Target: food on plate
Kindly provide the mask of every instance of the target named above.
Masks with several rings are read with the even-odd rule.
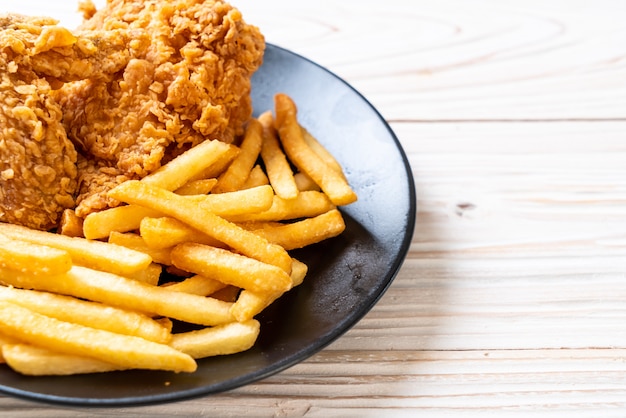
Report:
[[[177,219],[227,245],[247,256],[279,267],[288,272],[291,268],[291,258],[285,249],[277,245],[272,244],[262,237],[244,229],[238,225],[227,220],[206,209],[200,204],[183,196],[179,196],[164,189],[146,184],[140,181],[126,181],[110,191],[109,194],[117,200],[150,208]]]
[[[68,138],[62,122],[63,110],[61,104],[52,97],[54,89],[63,83],[87,78],[104,79],[128,63],[136,48],[145,48],[149,40],[139,32],[127,30],[71,32],[57,25],[55,20],[48,18],[34,18],[17,15],[1,15],[0,20],[0,125],[3,129],[0,144],[0,221],[15,223],[38,229],[49,229],[56,226],[63,210],[74,207],[78,184],[77,153],[74,145]]]
[[[275,108],[252,118],[250,77],[263,60],[264,40],[258,29],[244,22],[238,10],[223,1],[180,0],[111,0],[98,12],[89,1],[81,4],[86,20],[76,32],[61,28],[51,18],[0,17],[0,68],[2,72],[0,122],[5,136],[0,142],[0,266],[0,360],[19,373],[36,376],[80,374],[132,369],[195,372],[198,358],[237,353],[253,347],[262,329],[256,315],[304,281],[309,267],[291,252],[337,236],[346,228],[339,206],[353,203],[357,197],[336,159],[299,123],[295,103],[286,93],[275,94]]]
[[[43,245],[12,239],[0,233],[0,267],[15,269],[22,271],[27,271],[34,274],[48,274],[52,275],[65,273],[71,268],[72,262],[71,256],[67,251]]]
[[[1,281],[7,285],[22,288],[27,288],[63,294],[123,308],[166,317],[190,323],[211,326],[231,322],[232,317],[229,311],[231,304],[211,298],[171,291],[165,287],[155,286],[106,272],[102,272],[79,266],[74,266],[70,272],[56,276],[37,276],[6,269],[0,270],[2,274]]]
[[[138,336],[154,342],[167,343],[171,337],[169,331],[149,316],[132,310],[126,310],[103,304],[54,293],[0,286],[0,301],[10,302],[27,308],[31,310],[54,318],[121,334]]]
[[[267,172],[268,181],[272,186],[277,196],[287,200],[296,198],[299,192],[297,184],[290,164],[281,148],[274,123],[274,119],[271,112],[267,111],[259,116],[259,120],[263,127],[263,139],[262,148],[260,153]]]
[[[150,265],[152,261],[150,257],[142,253],[99,241],[75,237],[70,237],[27,228],[22,226],[5,223],[0,223],[0,233],[10,238],[34,244],[47,246],[68,252],[74,264],[122,275],[131,275],[141,271]]]
[[[19,343],[11,343],[2,347],[2,353],[5,357],[6,363],[14,370],[25,375],[36,376],[59,375],[69,375],[104,372],[119,370],[123,370],[127,368],[114,364],[89,357],[60,353],[40,347]]]
[[[260,324],[257,320],[251,319],[247,321],[235,322],[210,328],[206,328],[187,332],[174,335],[170,344],[172,347],[197,359],[212,356],[233,354],[247,350],[253,346],[260,332]]]
[[[63,109],[63,120],[68,136],[89,159],[81,160],[79,176],[81,186],[78,197],[77,213],[82,217],[91,212],[118,204],[105,193],[122,180],[142,178],[182,151],[209,138],[229,143],[244,131],[242,126],[251,117],[250,78],[262,62],[265,43],[259,29],[246,23],[238,10],[226,2],[209,0],[109,0],[103,8],[94,12],[94,7],[83,7],[87,16],[79,30],[110,30],[121,28],[144,31],[152,41],[112,78],[83,80],[65,85],[54,94]]]
[[[334,169],[329,169],[329,165],[307,142],[302,128],[298,122],[296,105],[290,97],[285,94],[277,94],[275,99],[276,111],[276,126],[286,153],[294,164],[303,172],[313,179],[328,196],[335,205],[346,205],[355,202],[357,197],[341,173]]]
[[[53,351],[89,357],[126,367],[192,372],[196,370],[197,364],[191,357],[177,350],[166,344],[156,343],[142,338],[120,334],[63,321],[44,315],[40,314],[16,304],[0,301],[0,331],[22,341],[47,348]]]
[[[222,165],[224,160],[229,161],[234,157],[233,153],[229,151],[234,148],[220,141],[214,140],[208,140],[187,151],[149,175],[143,178],[143,182],[169,190],[175,190],[186,185],[191,180],[198,176],[203,176],[203,172],[215,164]],[[91,213],[85,219],[83,225],[85,237],[89,239],[107,238],[112,231],[125,232],[137,229],[142,218],[149,216],[158,216],[159,212],[135,205],[127,205]]]

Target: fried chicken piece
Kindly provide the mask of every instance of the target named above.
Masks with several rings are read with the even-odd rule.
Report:
[[[119,203],[107,198],[106,191],[124,179],[141,178],[159,168],[170,156],[207,139],[218,139],[229,142],[243,132],[243,124],[252,116],[250,77],[261,64],[265,45],[263,37],[257,28],[244,22],[239,11],[223,1],[199,0],[109,0],[104,8],[94,12],[93,4],[85,2],[82,6],[88,18],[80,28],[88,30],[141,29],[148,33],[153,42],[112,79],[104,80],[91,79],[65,85],[56,96],[63,108],[65,126],[69,137],[89,157],[81,167],[81,186],[76,213],[81,216]]]
[[[37,229],[46,230],[56,227],[62,210],[74,207],[74,196],[77,189],[77,152],[69,139],[61,122],[62,116],[61,106],[51,97],[52,85],[87,77],[101,77],[111,72],[117,71],[127,63],[130,56],[128,45],[136,41],[137,33],[122,32],[106,34],[90,33],[85,36],[75,36],[66,29],[58,26],[55,20],[48,18],[31,18],[19,15],[2,15],[0,19],[0,130],[0,221],[23,225]],[[148,39],[143,35],[144,44]]]

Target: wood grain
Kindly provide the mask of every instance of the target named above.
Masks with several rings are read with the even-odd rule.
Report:
[[[247,20],[260,26],[269,42],[289,48],[331,69],[362,92],[391,124],[411,162],[418,198],[417,226],[407,260],[390,288],[374,309],[348,333],[311,359],[258,383],[223,394],[171,404],[133,408],[91,409],[56,407],[0,396],[0,416],[22,417],[81,416],[175,416],[378,417],[382,416],[483,417],[624,417],[626,412],[626,129],[626,3],[618,0],[578,1],[505,0],[381,2],[355,0],[307,2],[237,0]],[[27,9],[38,1],[27,0],[20,5]]]

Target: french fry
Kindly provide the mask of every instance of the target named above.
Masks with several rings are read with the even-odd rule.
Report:
[[[35,376],[48,376],[53,375],[57,376],[106,372],[127,369],[118,365],[88,357],[60,353],[51,351],[45,348],[24,344],[8,344],[1,347],[0,354],[4,356],[8,365],[14,370],[24,375]]]
[[[83,224],[83,233],[86,238],[92,240],[107,238],[111,232],[127,232],[135,230],[139,227],[141,220],[146,217],[158,217],[163,215],[160,212],[139,206],[133,205],[125,205],[91,213],[85,217]]]
[[[141,221],[140,228],[140,234],[148,247],[154,249],[161,249],[174,247],[175,245],[186,242],[194,242],[219,247],[224,245],[215,239],[199,231],[176,219],[169,217],[162,217],[158,218],[145,218]]]
[[[83,237],[83,219],[77,216],[73,209],[65,209],[62,213],[61,219],[59,225],[58,232],[62,235],[73,237]]]
[[[108,237],[111,232],[128,232],[138,229],[142,220],[147,217],[156,218],[164,216],[163,212],[133,204],[108,209],[103,211],[91,213],[85,219],[83,225],[84,236],[89,239],[100,239]],[[254,213],[270,207],[272,203],[273,189],[269,186],[263,186],[228,193],[205,195],[188,195],[184,197],[192,204],[202,204],[206,210],[210,210],[219,215],[233,215]]]
[[[346,226],[337,206],[349,204],[357,199],[337,159],[298,122],[296,105],[286,94],[275,95],[275,120],[269,110],[249,122],[239,147],[210,139],[189,149],[140,181],[125,181],[109,192],[109,197],[126,204],[91,214],[83,220],[71,210],[64,211],[58,235],[0,223],[0,360],[21,374],[37,376],[91,373],[138,368],[190,372],[198,367],[193,359],[241,352],[253,346],[260,332],[260,323],[253,318],[292,288],[303,282],[309,266],[291,257],[288,252],[341,234]],[[207,328],[172,335],[174,320]],[[182,281],[159,285],[163,270]]]
[[[72,260],[70,255],[67,251],[47,246],[10,238],[0,233],[0,266],[2,267],[14,269],[35,274],[60,274],[69,271],[72,265]]]
[[[159,324],[171,333],[172,333],[173,327],[173,322],[170,318],[164,317],[160,317],[155,319],[155,322],[159,323]]]
[[[253,346],[260,332],[260,323],[255,320],[249,320],[241,323],[235,322],[219,326],[184,333],[174,334],[170,345],[176,349],[191,356],[195,359],[205,358],[212,356],[232,354],[245,351]]]
[[[140,233],[148,247],[157,249],[170,247],[183,242],[196,242],[219,247],[224,245],[214,238],[176,219],[167,217],[154,218],[146,217],[139,223]],[[223,217],[245,215],[261,212],[272,207],[274,195],[271,186],[267,185],[244,190],[211,195],[196,201],[205,209]]]
[[[306,191],[318,191],[322,190],[319,187],[309,176],[302,172],[298,172],[294,175],[294,179],[298,188],[299,192]]]
[[[155,262],[167,266],[172,264],[170,254],[172,248],[162,248],[156,249],[147,245],[142,236],[132,233],[120,233],[115,231],[110,234],[108,242],[117,245],[147,254]]]
[[[197,366],[194,360],[189,356],[164,344],[157,343],[133,336],[123,335],[70,323],[39,314],[21,306],[6,302],[0,302],[0,331],[11,335],[27,343],[44,346],[51,350],[69,354],[94,358],[128,368],[167,370],[179,372],[192,372],[196,370]]]
[[[255,119],[251,119],[248,123],[243,141],[240,146],[240,153],[218,179],[217,185],[213,188],[213,193],[221,193],[240,189],[247,179],[258,158],[262,144],[262,125]]]
[[[108,194],[115,198],[133,204],[143,205],[162,212],[179,220],[193,227],[249,257],[253,258],[266,263],[276,265],[289,273],[291,269],[291,258],[285,249],[279,246],[271,244],[264,239],[206,210],[201,204],[197,205],[171,192],[136,181],[127,181],[112,189]]]
[[[179,268],[209,278],[215,279],[234,286],[259,292],[283,292],[289,289],[292,283],[290,276],[281,268],[241,255],[225,250],[195,243],[185,243],[177,246],[171,251],[172,263]]]
[[[70,254],[73,264],[121,275],[131,275],[145,269],[153,261],[148,255],[119,246],[97,241],[74,237],[70,237],[42,231],[33,230],[22,226],[0,223],[0,233],[14,239],[51,247],[66,251]]]
[[[270,242],[279,245],[287,250],[291,250],[305,247],[339,235],[345,230],[345,224],[342,215],[336,208],[325,213],[312,218],[307,218],[296,222],[278,225],[274,223],[268,224],[262,223],[255,228],[251,229],[254,233],[262,236]]]
[[[303,133],[303,137],[308,146],[323,160],[326,165],[335,171],[345,179],[345,175],[343,171],[342,167],[338,161],[334,157],[312,134],[303,127],[301,127]]]
[[[270,185],[269,180],[267,176],[260,165],[256,164],[250,172],[250,173],[247,179],[243,185],[241,185],[241,190],[249,189],[261,186]]]
[[[292,199],[296,197],[299,192],[291,167],[285,155],[280,146],[271,112],[264,112],[258,119],[263,127],[263,142],[261,152],[261,157],[266,167],[267,175],[276,195],[284,199]]]
[[[163,266],[157,263],[153,262],[145,269],[129,275],[124,276],[130,279],[146,283],[147,284],[154,285],[158,284],[163,270]]]
[[[214,162],[206,169],[191,179],[191,181],[195,180],[206,179],[215,179],[221,175],[225,171],[235,158],[239,155],[240,151],[238,147],[231,145],[229,149],[224,153]]]
[[[252,319],[280,297],[283,293],[279,292],[271,293],[259,293],[244,289],[240,293],[237,299],[231,308],[231,313],[237,321],[242,322]],[[307,265],[294,258],[291,278],[293,287],[300,285],[303,281],[308,270]]]
[[[269,209],[273,205],[274,192],[271,186],[267,185],[260,185],[258,186],[241,190],[216,194],[210,194],[206,196],[198,197],[188,198],[190,202],[196,202],[204,210],[209,211],[221,217],[243,215],[265,211]]]
[[[187,293],[204,296],[208,296],[228,286],[223,282],[198,275],[193,276],[178,282],[172,283],[168,283],[164,285],[168,290]]]
[[[20,341],[16,339],[4,334],[0,333],[0,364],[5,363],[5,359],[4,359],[2,351],[4,346],[12,344],[16,344]]]
[[[233,303],[237,300],[238,296],[241,291],[241,289],[235,286],[227,285],[227,286],[211,294],[210,297],[227,302]]]
[[[290,97],[284,94],[276,94],[275,100],[276,124],[280,139],[286,154],[295,165],[315,181],[328,196],[335,205],[346,205],[354,202],[357,198],[356,194],[349,185],[344,177],[328,166],[311,148],[304,139],[303,133],[297,119],[297,107]]]
[[[154,172],[143,178],[141,181],[151,185],[157,186],[172,191],[179,188],[202,173],[215,163],[219,161],[222,156],[226,154],[231,147],[230,145],[218,140],[207,140],[190,149],[172,160]]]
[[[223,216],[230,221],[239,223],[253,221],[281,221],[312,217],[328,212],[336,207],[323,192],[311,191],[305,191],[299,193],[297,197],[293,199],[283,199],[275,195],[271,207],[266,211],[249,214],[231,215]]]
[[[34,289],[69,295],[126,309],[167,317],[194,324],[211,326],[234,321],[229,311],[232,304],[205,297],[167,290],[167,287],[153,286],[124,277],[82,267],[74,266],[69,272],[61,275],[42,278],[34,275],[29,275],[6,269],[0,269],[0,282],[20,288]]]
[[[82,300],[72,297],[45,292],[0,286],[0,301],[13,303],[38,313],[60,320],[126,335],[134,335],[154,342],[167,343],[171,337],[169,332],[147,315],[127,310],[116,308],[99,303]]]
[[[203,142],[180,155],[140,181],[172,191],[178,189],[205,171],[229,152],[232,146],[217,140]],[[137,229],[142,218],[147,216],[154,217],[160,216],[159,212],[149,211],[143,208],[125,207],[117,207],[90,214],[84,219],[83,233],[86,238],[93,239],[107,238],[111,232],[126,232]]]
[[[211,192],[212,188],[217,184],[217,179],[213,178],[205,179],[194,180],[187,183],[182,186],[176,190],[176,194],[183,195],[205,195]]]
[[[282,295],[282,292],[268,293],[261,293],[243,289],[240,293],[238,298],[231,308],[231,313],[238,322],[242,322],[253,318],[260,313]]]

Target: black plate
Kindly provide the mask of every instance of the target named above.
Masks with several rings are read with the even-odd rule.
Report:
[[[273,108],[273,95],[278,92],[288,93],[297,102],[301,123],[332,152],[344,167],[349,180],[359,197],[359,201],[342,209],[347,223],[346,231],[341,236],[293,254],[309,265],[309,274],[302,285],[294,289],[271,306],[260,316],[261,334],[254,348],[241,354],[200,360],[198,371],[192,374],[146,371],[131,371],[63,377],[25,377],[11,371],[4,365],[0,365],[0,391],[19,397],[53,403],[94,406],[138,405],[175,401],[229,390],[267,377],[305,360],[331,343],[353,326],[373,307],[395,277],[407,253],[415,224],[415,190],[408,161],[395,135],[376,110],[354,89],[327,70],[296,54],[272,45],[268,45],[263,65],[253,78],[253,102],[256,114]]]

